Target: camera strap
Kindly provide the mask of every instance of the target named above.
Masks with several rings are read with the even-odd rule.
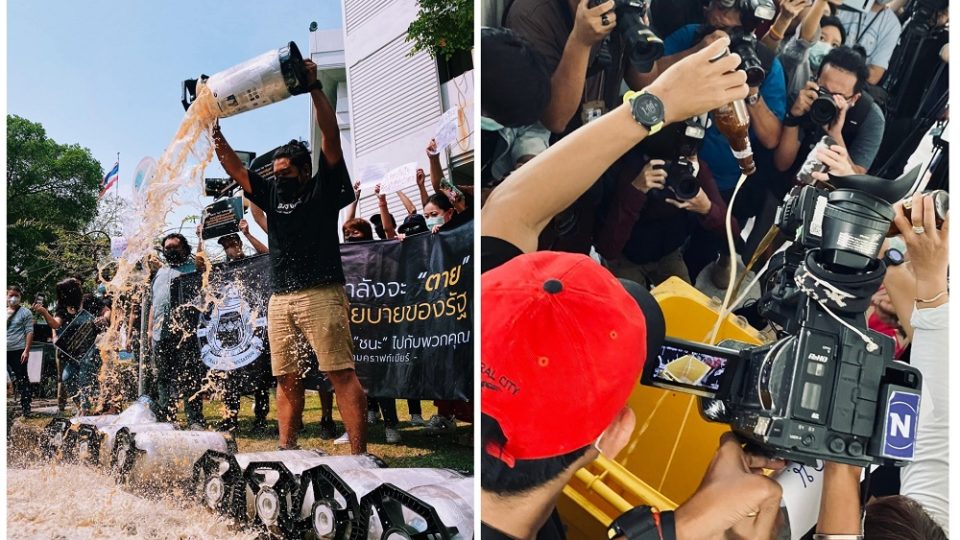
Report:
[[[879,345],[867,335],[835,314],[831,308],[843,311],[850,311],[854,309],[854,304],[862,303],[860,296],[839,287],[815,275],[808,267],[806,259],[799,267],[793,279],[800,291],[819,304],[827,314],[860,337],[865,342],[867,351],[872,352],[879,350]]]
[[[876,12],[874,16],[867,25],[866,27],[861,30],[863,18],[863,13],[858,14],[858,33],[856,37],[855,43],[859,45],[861,40],[867,32],[877,20],[883,10],[879,10],[881,11]]]

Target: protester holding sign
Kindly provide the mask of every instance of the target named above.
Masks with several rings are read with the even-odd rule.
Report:
[[[306,59],[307,80],[322,136],[319,170],[313,175],[310,154],[299,142],[293,141],[277,150],[272,157],[275,179],[269,183],[256,173],[246,168],[227,142],[217,124],[214,129],[217,156],[224,169],[243,189],[246,196],[268,214],[272,293],[268,310],[268,330],[272,351],[273,374],[278,378],[277,399],[281,449],[297,448],[297,432],[302,426],[304,391],[297,347],[300,335],[304,336],[317,356],[319,368],[331,381],[350,440],[352,453],[366,453],[366,397],[354,370],[353,345],[349,321],[349,304],[344,291],[344,278],[339,248],[338,221],[343,183],[349,179],[342,153],[337,117],[316,76],[316,64]]]

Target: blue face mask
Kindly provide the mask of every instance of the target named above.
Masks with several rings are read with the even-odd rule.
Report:
[[[435,226],[440,225],[444,225],[445,223],[444,217],[442,215],[431,217],[426,219],[427,228],[432,231]]]
[[[829,43],[824,41],[819,41],[808,50],[808,57],[811,70],[815,73],[818,71],[823,59],[834,47]]]

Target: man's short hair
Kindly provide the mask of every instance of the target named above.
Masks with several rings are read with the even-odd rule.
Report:
[[[170,233],[165,236],[161,241],[161,248],[166,245],[167,240],[171,239],[175,239],[179,241],[180,245],[185,247],[187,251],[188,256],[191,252],[192,248],[185,236],[179,233]]]
[[[282,158],[288,158],[292,164],[302,173],[305,172],[309,174],[312,170],[311,156],[304,144],[296,140],[291,140],[290,142],[276,149],[272,157],[272,161]]]
[[[14,291],[21,295],[22,297],[22,289],[20,285],[16,284],[10,284],[8,287],[7,291]]]
[[[217,240],[220,245],[226,247],[227,242],[234,242],[242,244],[242,241],[239,235],[235,233],[233,233],[221,237]]]
[[[504,496],[521,494],[537,488],[556,478],[573,463],[582,457],[590,447],[589,445],[563,455],[541,459],[517,459],[512,468],[500,459],[491,455],[484,451],[481,452],[481,489]],[[481,448],[485,448],[488,444],[499,447],[506,443],[506,438],[498,422],[493,418],[485,414],[481,414]]]
[[[840,34],[840,40],[841,46],[846,40],[846,30],[841,21],[838,17],[830,15],[832,16],[825,16],[821,18],[820,25],[821,28],[828,26],[834,27],[838,29]]]
[[[533,124],[540,120],[551,98],[551,77],[541,55],[523,38],[509,29],[484,27],[481,32],[481,82],[483,89],[481,107],[484,115],[507,127],[515,127]]]
[[[386,239],[386,235],[382,220],[380,213],[372,215],[369,219],[370,223],[372,223],[377,234],[380,239]],[[395,219],[392,214],[388,213],[387,215],[389,219],[392,226],[396,229],[396,223]]]
[[[854,93],[860,93],[867,80],[869,73],[864,57],[853,49],[847,46],[839,46],[830,51],[823,59],[819,69],[818,77],[827,65],[846,71],[852,74],[856,77],[856,82],[854,88]]]

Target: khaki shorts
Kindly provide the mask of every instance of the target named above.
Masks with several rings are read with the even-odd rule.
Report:
[[[349,323],[349,302],[341,284],[330,284],[287,293],[274,293],[270,298],[268,316],[268,330],[271,347],[272,372],[274,376],[307,372],[306,360],[311,347],[316,354],[320,372],[328,372],[355,368],[353,353],[353,343]]]

